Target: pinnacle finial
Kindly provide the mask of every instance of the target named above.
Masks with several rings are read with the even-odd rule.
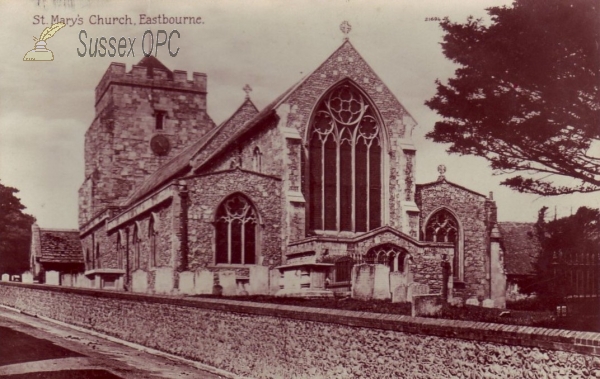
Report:
[[[246,84],[243,88],[243,90],[246,94],[246,99],[249,99],[250,96],[250,92],[252,92],[252,87],[251,89],[250,85]]]
[[[438,182],[439,181],[445,180],[446,166],[442,164],[440,164],[437,168],[438,173],[440,174],[438,178]]]
[[[340,25],[340,29],[344,35],[344,40],[348,40],[349,39],[348,35],[350,32],[352,28],[349,22],[347,21],[343,21]]]

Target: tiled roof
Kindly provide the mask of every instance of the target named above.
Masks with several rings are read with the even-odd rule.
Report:
[[[535,261],[541,250],[541,246],[534,227],[535,223],[505,222],[499,222],[498,225],[502,239],[501,241],[504,252],[505,267],[508,275],[530,275],[535,273]]]
[[[170,70],[161,62],[154,56],[149,56],[141,59],[137,65],[138,66],[143,66],[147,68],[147,76],[151,78],[154,77],[154,69],[165,70],[169,79],[173,81],[173,72]]]
[[[67,263],[83,263],[83,254],[78,230],[40,229],[40,237],[41,253],[40,262]]]
[[[122,205],[126,206],[141,198],[159,186],[165,183],[179,174],[187,172],[190,168],[190,163],[192,159],[209,145],[213,145],[212,140],[218,140],[220,135],[224,132],[242,124],[256,115],[258,111],[250,99],[246,99],[242,105],[238,108],[230,118],[208,132],[195,142],[162,166],[148,177],[130,196]]]

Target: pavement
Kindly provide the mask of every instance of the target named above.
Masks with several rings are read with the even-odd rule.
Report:
[[[72,327],[0,307],[0,378],[13,379],[89,379],[187,378],[212,379],[236,378],[236,376],[195,362],[176,357],[112,338],[107,339],[97,333],[91,334],[81,329],[77,330]]]

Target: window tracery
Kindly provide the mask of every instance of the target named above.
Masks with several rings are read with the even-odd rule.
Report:
[[[363,232],[379,227],[381,223],[382,183],[382,150],[381,127],[375,115],[375,110],[358,90],[348,82],[333,90],[318,106],[311,127],[309,137],[309,159],[310,227],[314,230],[325,230]]]
[[[427,222],[425,229],[425,241],[442,242],[449,242],[455,244],[455,251],[452,264],[453,272],[454,279],[460,279],[462,271],[462,262],[463,260],[459,242],[459,226],[457,220],[449,211],[442,209],[431,216]]]
[[[257,227],[258,223],[258,218],[254,207],[246,197],[240,194],[234,194],[222,202],[218,209],[215,222],[216,236],[216,253],[215,262],[218,264],[256,264]]]

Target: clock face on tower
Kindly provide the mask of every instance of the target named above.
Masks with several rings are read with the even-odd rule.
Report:
[[[167,154],[170,150],[170,143],[167,137],[159,134],[160,135],[156,135],[151,139],[150,144],[150,146],[152,150],[155,154],[159,156],[163,156]]]

